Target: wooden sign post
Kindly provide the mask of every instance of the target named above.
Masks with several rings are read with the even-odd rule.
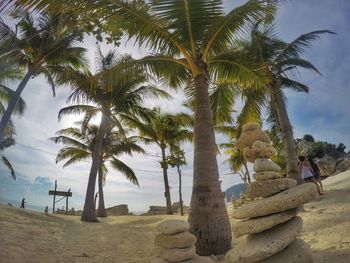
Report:
[[[52,212],[54,215],[55,209],[55,204],[60,201],[64,198],[66,197],[66,213],[65,213],[67,216],[68,206],[68,198],[73,196],[70,188],[67,192],[63,191],[57,191],[57,180],[55,180],[55,189],[53,190],[49,190],[49,195],[53,195],[53,208]],[[56,196],[63,196],[63,198],[62,198],[57,201],[56,200]]]

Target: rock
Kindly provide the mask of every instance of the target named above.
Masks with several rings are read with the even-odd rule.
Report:
[[[290,210],[274,214],[267,216],[250,219],[237,222],[233,225],[233,232],[235,236],[236,237],[240,237],[247,234],[258,233],[264,231],[289,220],[296,216],[298,212],[298,209],[294,209]]]
[[[278,253],[274,255],[273,256],[258,262],[259,263],[278,263],[282,262],[291,263],[313,263],[312,253],[307,243],[300,239],[297,239],[285,249]]]
[[[242,126],[242,131],[245,132],[251,130],[259,130],[260,128],[260,127],[259,123],[253,122],[249,123],[247,123]]]
[[[270,143],[271,143],[271,141],[268,135],[258,129],[254,130],[250,130],[243,132],[239,139],[236,141],[236,145],[239,149],[243,150],[246,147],[248,147],[254,143],[252,142],[258,141],[258,140],[263,142]]]
[[[165,206],[150,206],[148,211],[145,213],[141,215],[166,215],[167,213],[167,207]]]
[[[262,172],[254,173],[253,176],[254,179],[258,181],[260,180],[264,180],[275,179],[281,178],[281,174],[277,172],[271,171],[264,171]]]
[[[188,232],[183,232],[177,234],[171,235],[157,234],[155,238],[155,245],[156,245],[163,248],[186,248],[194,246],[197,240],[195,236]]]
[[[117,216],[128,215],[129,213],[128,205],[124,204],[122,204],[120,205],[108,208],[106,210],[108,216]]]
[[[316,160],[316,164],[318,165],[321,175],[322,176],[328,176],[334,173],[336,169],[336,159],[328,155],[326,155],[321,159]]]
[[[189,224],[186,222],[185,221],[172,219],[173,220],[168,220],[164,221],[157,225],[157,231],[161,232],[163,234],[168,235],[172,235],[188,231],[189,227]]]
[[[350,169],[350,158],[346,158],[336,166],[336,172],[338,173],[343,172]]]
[[[251,198],[249,199],[253,199],[257,197],[267,197],[280,192],[296,186],[297,185],[297,181],[293,179],[285,178],[281,178],[279,179],[260,181],[255,181],[248,185],[247,190],[247,195]]]
[[[258,158],[264,158],[268,159],[276,154],[276,151],[273,146],[269,143],[264,142],[260,141],[254,141],[253,144],[243,149],[243,155],[246,160],[252,163]]]
[[[189,248],[184,248],[162,249],[161,252],[161,257],[166,260],[172,262],[181,262],[192,258],[196,255],[195,246],[193,246]]]
[[[259,158],[255,160],[253,168],[255,172],[269,171],[273,171],[277,172],[281,171],[281,167],[272,161],[268,159],[265,159]]]
[[[265,199],[257,200],[251,202],[237,209],[233,210],[232,214],[233,218],[239,219],[252,218],[259,217],[276,213],[288,210],[299,207],[303,204],[312,200],[317,196],[317,186],[313,183],[305,183],[297,186]]]
[[[302,220],[300,217],[296,217],[269,230],[256,234],[251,234],[247,236],[244,240],[226,254],[224,262],[227,263],[251,263],[259,261],[269,257],[281,251],[294,241],[302,229]],[[282,262],[290,262],[282,260]]]

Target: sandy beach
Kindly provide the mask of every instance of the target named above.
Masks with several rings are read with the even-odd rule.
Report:
[[[101,219],[101,223],[81,223],[79,217],[73,216],[51,215],[47,216],[41,213],[15,208],[5,205],[0,205],[0,262],[6,263],[71,262],[97,262],[134,263],[157,262],[159,250],[153,244],[153,240],[156,233],[155,227],[160,221],[172,218],[181,218],[181,216],[111,216],[105,219]],[[326,192],[325,196],[320,196],[314,201],[305,205],[305,212],[301,213],[304,223],[303,231],[301,237],[311,246],[315,263],[342,263],[349,262],[350,252],[350,170],[327,179],[323,181]],[[188,217],[182,217],[185,221]]]

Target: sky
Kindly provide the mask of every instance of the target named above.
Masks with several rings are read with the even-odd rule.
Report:
[[[336,35],[325,35],[315,42],[313,46],[304,53],[304,57],[313,63],[321,72],[322,76],[306,71],[301,71],[297,79],[311,88],[309,94],[299,93],[292,91],[286,93],[288,101],[287,108],[296,139],[306,134],[312,134],[316,140],[322,140],[334,143],[343,142],[350,149],[350,116],[349,112],[350,82],[350,53],[348,49],[350,45],[350,0],[309,0],[303,1],[289,0],[280,6],[275,23],[276,30],[284,41],[291,41],[301,34],[315,30],[328,29],[336,32]],[[54,99],[51,90],[43,78],[37,77],[30,80],[22,95],[27,104],[27,110],[22,117],[14,117],[17,133],[16,140],[18,144],[2,153],[10,160],[16,171],[17,180],[13,181],[5,167],[0,164],[0,203],[9,200],[19,206],[21,198],[25,197],[28,204],[43,207],[47,205],[52,207],[52,196],[48,196],[48,190],[53,189],[55,180],[58,180],[58,190],[67,191],[70,187],[73,194],[69,207],[82,210],[90,167],[90,162],[84,162],[64,168],[55,162],[55,157],[60,147],[49,140],[60,129],[68,127],[78,120],[79,116],[63,118],[59,123],[57,119],[57,113],[65,104],[66,99],[70,93],[70,89],[66,87],[59,87]],[[155,146],[146,146],[147,155],[122,156],[122,160],[134,169],[140,183],[140,188],[131,184],[118,172],[110,170],[104,190],[106,207],[127,203],[131,211],[146,211],[150,205],[165,205],[163,180],[159,161],[160,150]],[[183,195],[185,204],[189,205],[192,186],[192,172],[193,146],[187,143],[184,147],[188,164],[183,169]],[[222,154],[218,156],[218,162],[223,191],[233,185],[241,182],[239,176],[230,174],[230,168],[223,161],[228,157]],[[170,112],[181,111],[181,103],[184,98],[182,93],[173,94],[175,99],[171,101],[148,101],[147,106],[160,106]],[[170,169],[169,173],[172,201],[178,201],[178,177],[175,169]],[[130,42],[115,49],[121,53],[130,53],[135,57],[141,57],[147,51],[133,46]],[[94,38],[86,38],[83,46],[89,49],[88,55],[93,67],[96,47]],[[245,1],[224,1],[226,10]],[[110,50],[111,46],[102,45],[102,51]],[[63,201],[55,206],[60,207],[66,205]],[[218,137],[218,141],[225,141],[224,137]],[[242,106],[238,103],[237,110]],[[16,89],[15,84],[10,87]]]

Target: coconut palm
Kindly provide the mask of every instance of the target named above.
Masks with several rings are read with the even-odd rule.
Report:
[[[170,150],[171,146],[173,146],[175,142],[180,143],[186,140],[192,140],[192,133],[183,127],[188,123],[188,118],[184,119],[184,115],[180,113],[175,115],[163,112],[162,112],[160,108],[153,108],[148,115],[141,119],[137,119],[130,117],[128,119],[130,126],[138,129],[140,137],[145,143],[153,143],[158,145],[161,151],[162,157],[160,164],[163,171],[163,176],[165,191],[167,214],[173,214],[168,176],[167,172],[168,168],[166,149]]]
[[[146,98],[169,97],[167,93],[150,85],[142,85],[147,81],[148,75],[142,70],[130,66],[133,62],[132,58],[127,55],[119,55],[112,51],[105,56],[98,50],[96,59],[98,63],[97,72],[94,74],[87,70],[83,71],[66,68],[67,69],[60,74],[58,82],[70,85],[74,89],[68,100],[72,105],[61,109],[59,113],[59,120],[63,115],[70,114],[85,114],[83,122],[83,126],[90,122],[91,118],[101,113],[101,119],[95,145],[93,151],[92,163],[89,178],[83,212],[81,216],[81,221],[97,221],[94,202],[96,177],[98,172],[103,140],[111,124],[117,125],[122,135],[124,129],[121,123],[120,116],[125,115],[137,116],[146,114],[148,110],[142,106],[143,103]]]
[[[261,84],[261,76],[252,67],[245,54],[229,45],[234,41],[244,29],[247,22],[253,19],[270,19],[276,8],[276,0],[250,0],[225,14],[222,0],[186,0],[182,1],[174,0],[152,0],[143,5],[142,1],[106,0],[92,2],[87,0],[83,0],[79,6],[74,6],[78,14],[97,8],[104,17],[103,21],[111,28],[116,29],[122,28],[127,34],[139,44],[149,48],[154,55],[148,56],[140,61],[158,76],[168,80],[171,86],[180,86],[190,81],[195,92],[196,103],[195,110],[194,146],[195,144],[193,187],[191,201],[191,208],[189,217],[190,231],[197,236],[196,250],[199,255],[224,254],[231,246],[231,236],[230,223],[220,185],[216,157],[216,147],[213,127],[212,114],[210,110],[208,90],[210,82],[219,78],[235,81],[246,81],[252,84]],[[29,8],[62,10],[73,9],[71,1],[65,0],[60,1],[46,0],[25,0],[21,5]],[[81,5],[85,9],[78,9]]]
[[[134,137],[125,137],[123,131],[122,133],[115,128],[111,127],[107,132],[103,139],[98,174],[98,189],[99,203],[97,211],[97,217],[106,217],[107,215],[105,208],[104,201],[103,185],[108,171],[107,163],[115,170],[120,172],[131,182],[136,185],[139,185],[137,178],[132,169],[118,158],[121,154],[127,154],[132,155],[133,152],[144,153],[144,150],[136,144],[137,139]],[[63,167],[66,167],[75,163],[92,159],[92,153],[97,139],[98,129],[98,125],[86,125],[88,126],[77,128],[69,128],[63,129],[57,132],[57,136],[50,138],[56,143],[67,145],[58,152],[56,159],[56,163],[65,161]]]
[[[291,78],[298,68],[308,69],[320,74],[316,67],[299,55],[304,52],[305,48],[310,47],[312,41],[316,40],[323,34],[335,34],[331,31],[327,30],[321,30],[303,34],[290,43],[286,43],[279,39],[274,31],[273,26],[269,25],[264,27],[260,21],[252,27],[250,41],[241,43],[255,59],[264,69],[266,73],[270,78],[270,82],[266,87],[265,93],[267,97],[265,105],[270,102],[272,104],[267,106],[269,117],[268,122],[273,124],[272,129],[278,129],[281,135],[284,146],[285,153],[287,161],[287,176],[296,180],[300,183],[303,183],[299,173],[298,160],[292,127],[288,115],[286,107],[286,98],[284,92],[286,88],[301,92],[308,92],[309,87]]]
[[[8,105],[11,98],[14,94],[14,91],[7,86],[8,84],[12,84],[22,78],[22,73],[20,69],[15,65],[14,61],[8,58],[0,59],[0,117],[4,114],[7,104]],[[14,109],[13,114],[20,115],[24,113],[26,106],[24,100],[20,97],[17,102]],[[15,128],[13,123],[11,119],[10,119],[7,127],[4,132],[5,137],[15,135]]]
[[[0,53],[1,59],[10,59],[15,62],[17,66],[26,70],[26,73],[16,90],[12,95],[6,109],[3,114],[0,124],[0,138],[2,138],[11,116],[20,100],[20,96],[30,79],[38,75],[43,74],[50,85],[55,96],[55,73],[59,72],[63,66],[71,66],[79,68],[86,64],[86,60],[84,57],[85,49],[73,46],[81,39],[81,34],[74,30],[68,30],[63,23],[68,16],[60,15],[41,14],[35,18],[27,13],[23,13],[19,17],[20,20],[16,26],[15,30],[12,29],[0,19]]]

